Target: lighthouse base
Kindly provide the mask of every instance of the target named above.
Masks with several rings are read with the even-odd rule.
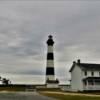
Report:
[[[50,88],[59,88],[59,84],[51,84],[49,83],[45,85],[47,86],[45,87]]]
[[[59,81],[57,80],[47,80],[46,83],[46,87],[49,88],[59,88]]]

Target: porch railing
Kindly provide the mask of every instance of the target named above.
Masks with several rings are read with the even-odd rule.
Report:
[[[85,89],[83,90],[100,90],[100,85],[90,85],[82,87]]]

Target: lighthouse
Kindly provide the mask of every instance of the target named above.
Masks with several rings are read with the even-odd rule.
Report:
[[[47,87],[52,87],[50,88],[58,87],[58,83],[59,83],[58,79],[55,79],[55,75],[54,62],[54,56],[53,47],[54,45],[53,36],[51,35],[48,36],[47,45],[47,58],[46,71],[46,83]]]

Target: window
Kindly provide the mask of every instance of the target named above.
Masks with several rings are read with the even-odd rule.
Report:
[[[100,73],[99,71],[99,75],[100,77]]]
[[[100,85],[100,80],[95,80],[95,85]]]
[[[92,76],[94,76],[94,72],[92,70],[91,75]]]
[[[88,84],[90,85],[94,85],[94,84],[93,80],[88,80]]]
[[[87,82],[85,80],[84,83],[85,87],[87,84]]]
[[[87,76],[87,71],[86,72],[85,70],[84,75]]]

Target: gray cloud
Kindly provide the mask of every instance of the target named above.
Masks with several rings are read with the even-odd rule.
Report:
[[[55,45],[55,61],[56,73],[56,77],[60,78],[61,82],[65,81],[70,78],[70,74],[69,76],[68,71],[69,70],[72,64],[73,60],[80,58],[85,62],[89,62],[100,63],[99,59],[100,57],[99,50],[100,52],[100,44],[99,46],[100,38],[99,40],[100,36],[99,34],[100,30],[100,19],[99,21],[100,15],[100,3],[99,1],[93,2],[95,1],[80,1],[82,0],[76,1],[37,1],[29,1],[25,0],[27,1],[0,1],[0,72],[3,73],[21,74],[36,75],[45,75],[46,61],[46,54],[47,50],[46,46],[46,42],[48,34],[50,34],[54,35]]]

